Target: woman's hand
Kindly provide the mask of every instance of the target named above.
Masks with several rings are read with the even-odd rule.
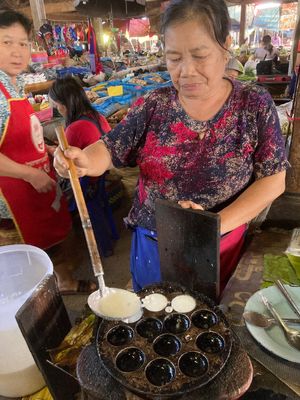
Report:
[[[54,160],[53,165],[59,175],[65,178],[69,178],[68,169],[69,171],[69,164],[68,159],[72,160],[76,168],[77,173],[78,177],[81,177],[87,175],[89,163],[89,160],[87,155],[85,152],[78,148],[70,146],[63,153],[59,147],[55,150],[54,155]]]
[[[37,169],[38,168],[31,168],[30,172],[24,180],[32,185],[37,192],[42,193],[46,193],[50,191],[55,187],[56,187],[56,183],[45,171]]]
[[[186,209],[191,208],[195,210],[204,210],[204,209],[201,205],[197,204],[192,201],[188,200],[184,200],[182,201],[178,201],[178,203],[182,208]]]

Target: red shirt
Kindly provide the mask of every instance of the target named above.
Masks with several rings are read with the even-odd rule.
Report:
[[[97,126],[97,124],[91,121],[83,119],[84,120],[78,120],[70,124],[66,129],[66,135],[68,142],[71,146],[75,146],[83,149],[93,143],[94,143],[100,139],[101,135]],[[111,129],[105,117],[99,114],[99,118],[98,120],[103,132],[108,133]]]

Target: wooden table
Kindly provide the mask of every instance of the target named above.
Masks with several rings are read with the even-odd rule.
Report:
[[[49,88],[50,88],[54,81],[55,80],[49,80],[51,81],[39,82],[40,83],[26,84],[25,87],[25,93],[35,93],[33,94],[40,93],[48,93]]]

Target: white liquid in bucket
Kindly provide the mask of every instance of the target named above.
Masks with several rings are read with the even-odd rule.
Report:
[[[38,284],[49,274],[53,273],[53,266],[50,259],[44,251],[33,246],[25,245],[0,246],[0,396],[13,397],[22,397],[33,393],[42,388],[45,384],[42,376],[35,362],[15,319],[15,314],[35,289]]]
[[[2,396],[13,397],[18,397],[33,393],[41,388],[45,385],[44,380],[34,361],[25,341],[20,331],[17,328],[9,331],[0,331],[0,343],[6,343],[6,347],[1,349],[0,366],[0,393]]]

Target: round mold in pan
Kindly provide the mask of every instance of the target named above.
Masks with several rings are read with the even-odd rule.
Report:
[[[224,315],[212,301],[204,295],[190,291],[177,284],[164,283],[156,285],[150,285],[137,294],[142,299],[150,294],[159,293],[165,296],[170,304],[177,295],[190,295],[196,300],[196,306],[192,311],[183,313],[172,312],[168,313],[165,309],[155,312],[144,309],[144,314],[139,321],[127,324],[123,322],[103,320],[98,329],[96,343],[98,354],[103,365],[110,375],[129,390],[141,396],[150,397],[158,396],[162,399],[183,395],[205,385],[218,375],[226,363],[231,353],[232,341],[232,334]],[[138,349],[144,356],[142,365],[133,371],[126,372],[117,367],[117,360],[122,351],[129,348]],[[121,325],[130,327],[134,334],[129,343],[125,343],[118,346],[112,345],[108,340],[108,332]],[[155,344],[167,335],[166,343],[168,346],[168,337],[176,337],[175,344],[170,341],[167,353],[159,354],[155,350]],[[161,361],[157,360],[164,360],[166,370],[161,379],[157,378],[157,371]],[[206,335],[211,332],[215,334],[211,337]],[[195,315],[199,317],[195,319]]]

